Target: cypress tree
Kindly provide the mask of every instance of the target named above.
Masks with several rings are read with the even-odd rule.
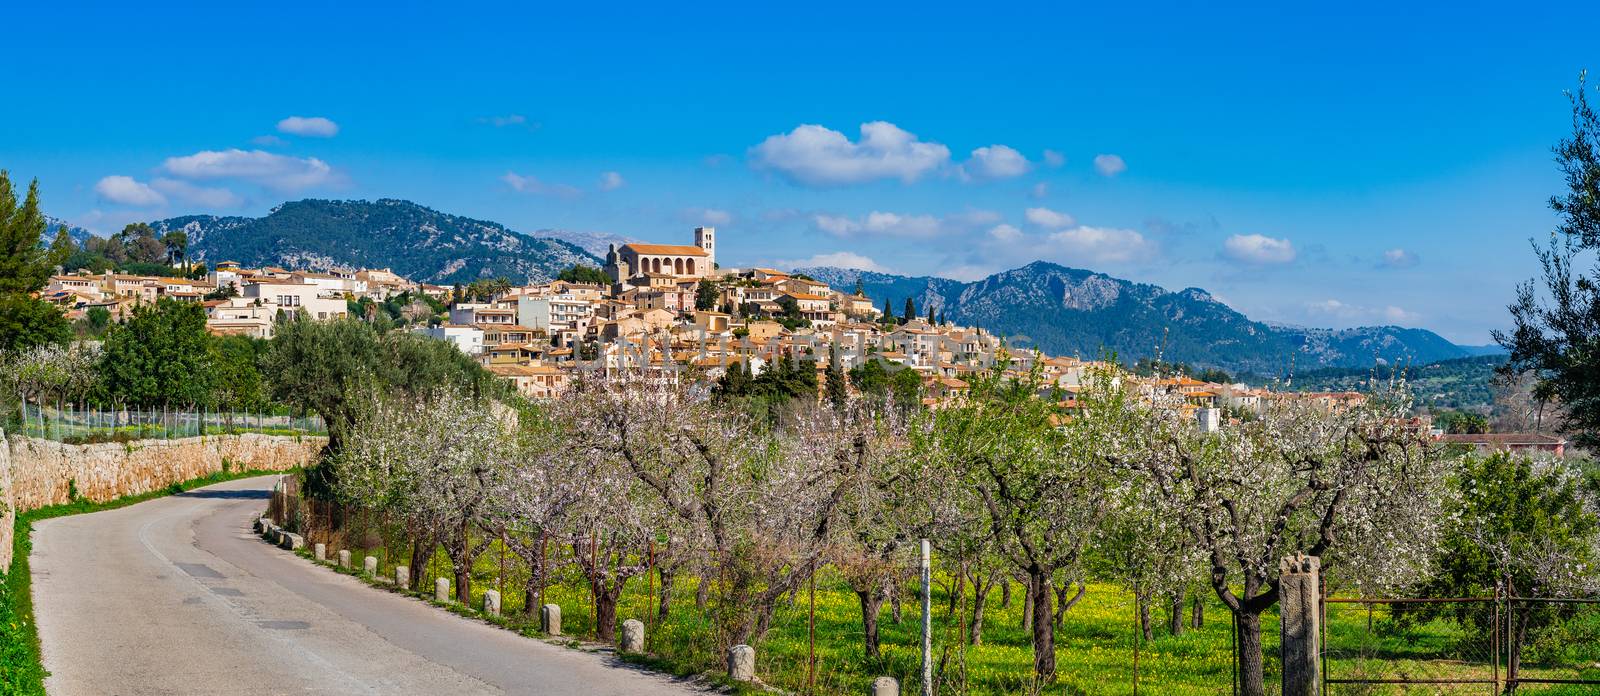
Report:
[[[916,318],[917,314],[913,297],[907,297],[905,301],[903,317],[902,323],[910,321]]]
[[[845,376],[839,358],[839,352],[835,344],[830,353],[830,361],[826,373],[826,395],[834,409],[841,414],[846,410],[848,395],[845,383]]]
[[[884,301],[883,315],[882,319],[886,322],[892,322],[895,318],[893,313],[891,301],[886,297]]]

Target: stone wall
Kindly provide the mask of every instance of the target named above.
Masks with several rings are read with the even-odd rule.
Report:
[[[204,476],[221,471],[226,460],[233,471],[252,470],[278,471],[312,464],[326,441],[325,437],[243,434],[194,437],[172,440],[141,440],[132,442],[73,445],[33,438],[11,437],[8,442],[10,465],[10,484],[5,494],[18,512],[68,502],[72,485],[79,496],[98,503],[157,490],[174,483]]]
[[[4,506],[0,513],[0,572],[8,572],[12,561],[15,520],[16,513],[11,482],[10,448],[6,444],[7,440],[3,429],[0,429],[0,506]]]

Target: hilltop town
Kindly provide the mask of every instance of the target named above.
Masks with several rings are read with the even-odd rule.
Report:
[[[1064,414],[1073,412],[1073,396],[1089,372],[1107,367],[1102,361],[1042,354],[975,327],[955,325],[932,311],[921,317],[914,307],[878,306],[858,288],[847,290],[805,276],[771,268],[724,268],[716,261],[716,229],[696,227],[690,244],[632,243],[610,246],[603,269],[582,269],[573,278],[518,286],[502,282],[453,287],[415,282],[385,269],[315,272],[270,266],[250,269],[229,261],[217,262],[201,279],[83,272],[53,276],[40,296],[78,319],[99,308],[115,319],[127,316],[135,305],[166,299],[203,304],[210,333],[271,339],[276,324],[293,314],[320,321],[353,316],[373,318],[383,303],[404,307],[397,321],[404,329],[449,342],[528,398],[554,398],[565,391],[581,368],[682,368],[710,381],[723,379],[732,365],[754,377],[785,358],[816,371],[817,383],[825,385],[836,360],[838,375],[851,374],[870,362],[914,372],[922,404],[935,407],[963,395],[974,375],[991,370],[1000,358],[1014,375],[1036,374],[1045,389],[1058,390]],[[1174,394],[1202,428],[1210,431],[1260,411],[1264,402],[1286,398],[1309,400],[1328,410],[1344,410],[1366,399],[1360,392],[1294,392],[1157,372],[1149,375],[1125,374],[1145,395]]]

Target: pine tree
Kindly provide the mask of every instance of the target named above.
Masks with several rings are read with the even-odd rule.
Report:
[[[826,373],[826,396],[836,412],[843,414],[847,406],[848,394],[845,383],[846,378],[840,362],[838,347],[834,345],[831,350],[829,363]]]
[[[47,226],[39,207],[37,179],[31,183],[22,206],[18,208],[8,172],[0,169],[0,292],[32,293],[47,285],[50,270],[45,264],[41,238]]]
[[[66,225],[61,225],[46,255],[46,264],[52,269],[64,267],[73,254],[77,251],[77,246],[70,234]]]

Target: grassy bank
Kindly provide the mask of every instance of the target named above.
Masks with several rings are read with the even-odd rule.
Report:
[[[0,694],[45,695],[43,681],[46,674],[41,664],[39,641],[33,613],[29,559],[33,523],[45,519],[115,509],[209,485],[243,478],[287,472],[225,470],[207,476],[173,484],[160,490],[101,503],[80,499],[64,504],[45,507],[17,514],[15,526],[12,567],[0,584]]]

